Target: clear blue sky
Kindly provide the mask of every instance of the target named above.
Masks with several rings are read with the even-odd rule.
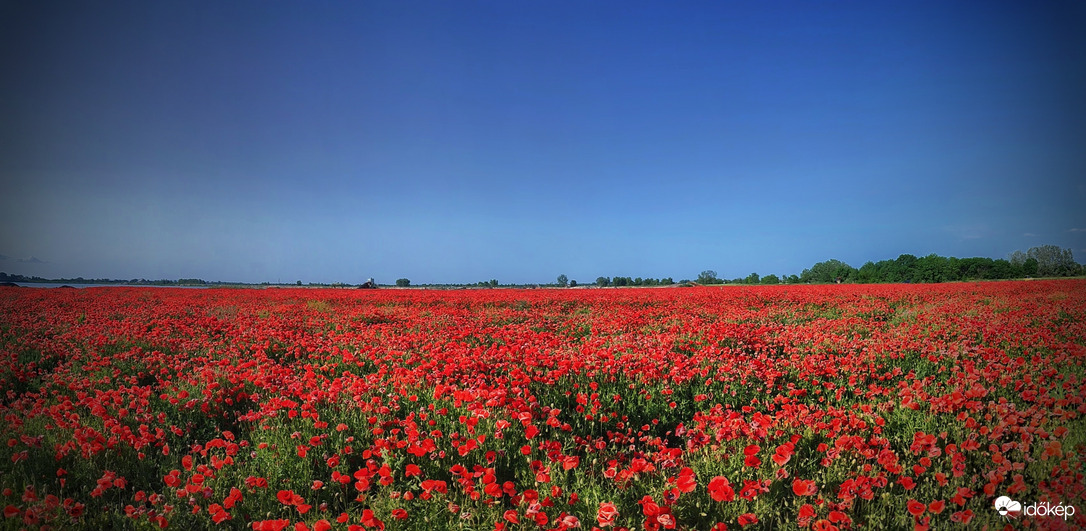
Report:
[[[415,282],[550,282],[561,272],[584,283],[606,275],[690,278],[709,268],[725,277],[797,273],[816,262],[834,257],[856,266],[902,254],[995,257],[1047,243],[1072,248],[1080,263],[1086,255],[1086,5],[1081,2],[403,2],[39,2],[0,2],[0,270],[28,275],[253,281],[386,282],[405,276]]]

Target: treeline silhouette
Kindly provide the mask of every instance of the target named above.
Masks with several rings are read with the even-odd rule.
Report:
[[[694,283],[705,285],[722,284],[876,283],[937,283],[941,282],[1075,276],[1086,275],[1086,267],[1074,261],[1072,251],[1053,245],[1044,245],[1012,253],[1008,259],[943,257],[936,254],[919,257],[909,254],[903,254],[894,259],[867,262],[857,269],[844,262],[834,259],[818,262],[798,275],[754,274],[730,280],[719,278],[715,271],[707,270],[700,273],[695,281],[685,279],[675,282],[671,277],[651,278],[617,276],[596,278],[594,284],[599,287],[690,285]],[[249,283],[210,281],[197,278],[170,280],[129,279],[131,280],[68,278],[53,279],[0,272],[0,283],[36,283],[117,284],[168,286],[206,285],[211,286],[257,286]],[[485,287],[538,287],[542,286],[577,287],[579,283],[563,274],[558,276],[556,284],[500,284],[496,279],[470,284],[428,284],[420,287],[442,288]],[[336,282],[331,284],[309,283],[310,287],[349,287],[353,285]],[[396,281],[396,287],[412,287],[410,279],[402,278]],[[270,286],[267,281],[260,286]],[[300,279],[296,284],[302,286]]]
[[[817,263],[805,270],[799,275],[769,275],[762,277],[755,272],[746,277],[730,280],[718,279],[714,271],[705,271],[697,278],[700,284],[740,283],[745,284],[806,283],[899,283],[903,282],[926,283],[978,280],[990,280],[1044,277],[1078,276],[1086,273],[1084,266],[1075,262],[1071,250],[1052,245],[1046,245],[1031,248],[1026,252],[1016,251],[1007,259],[995,259],[984,257],[962,258],[946,257],[935,254],[919,257],[905,253],[896,258],[876,262],[868,261],[857,269],[839,260],[833,259]]]

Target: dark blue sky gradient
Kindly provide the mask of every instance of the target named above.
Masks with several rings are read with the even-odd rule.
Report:
[[[250,281],[390,282],[404,276],[415,282],[551,282],[560,272],[585,283],[601,275],[690,278],[707,268],[729,277],[797,273],[817,261],[836,257],[855,266],[905,253],[996,257],[1044,243],[1072,248],[1079,262],[1086,256],[1086,9],[1081,2],[741,2],[681,3],[599,2],[26,2],[0,2],[0,271],[47,276],[179,278]]]

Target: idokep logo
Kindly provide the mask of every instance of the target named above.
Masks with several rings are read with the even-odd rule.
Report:
[[[994,505],[995,510],[1002,516],[1007,517],[1009,516],[1014,517],[1021,513],[1022,507],[1021,503],[1013,500],[1007,496],[1000,496],[995,500]]]
[[[1062,518],[1066,520],[1075,514],[1076,510],[1073,505],[1053,504],[1049,502],[1041,502],[1023,506],[1021,502],[1016,501],[1007,496],[999,496],[994,503],[994,508],[1001,516],[1005,517],[1016,518],[1021,515],[1032,517],[1046,517],[1053,516]]]

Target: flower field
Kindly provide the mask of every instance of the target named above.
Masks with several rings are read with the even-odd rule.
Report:
[[[0,288],[0,503],[3,528],[342,529],[737,529],[1086,528],[1086,281],[1065,280],[936,285],[792,286],[603,290],[197,290],[141,288],[40,289]],[[992,506],[999,496],[1078,507],[1072,516],[1001,516]]]

